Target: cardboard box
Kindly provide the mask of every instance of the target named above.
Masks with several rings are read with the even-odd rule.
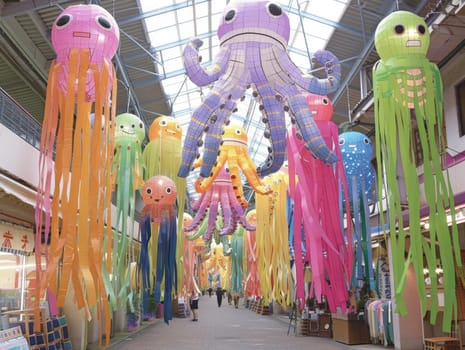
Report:
[[[336,315],[332,315],[333,336],[334,340],[346,344],[350,345],[361,344],[369,344],[371,343],[368,325],[365,320],[354,320],[346,318],[340,318]]]

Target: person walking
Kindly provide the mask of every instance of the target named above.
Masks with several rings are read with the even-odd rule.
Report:
[[[190,306],[191,312],[192,310],[193,317],[192,321],[198,321],[198,315],[199,311],[198,307],[199,301],[199,297],[198,293],[194,290],[191,294]]]
[[[218,307],[221,307],[223,295],[223,290],[219,285],[216,290],[216,294],[217,298]]]
[[[240,294],[236,292],[233,296],[234,305],[237,310],[239,304]]]

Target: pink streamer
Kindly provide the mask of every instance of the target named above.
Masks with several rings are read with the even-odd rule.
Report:
[[[297,139],[294,128],[288,132],[287,139],[289,168],[290,194],[294,201],[294,240],[296,276],[296,299],[304,300],[304,264],[309,262],[312,272],[312,280],[311,291],[320,303],[323,295],[327,298],[329,309],[335,313],[337,306],[345,313],[348,296],[348,284],[351,278],[352,268],[352,250],[351,217],[345,217],[347,229],[345,233],[341,223],[340,198],[340,189],[342,185],[346,205],[348,205],[347,188],[342,161],[337,162],[335,166],[327,166],[320,160],[314,158],[308,150],[304,148],[304,143]],[[337,126],[328,120],[320,120],[316,122],[327,145],[342,159],[338,144],[338,137]],[[302,260],[301,237],[301,226],[303,222],[306,254]],[[350,209],[345,211],[350,215]]]

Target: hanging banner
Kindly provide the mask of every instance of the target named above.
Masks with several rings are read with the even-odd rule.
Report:
[[[2,223],[0,223],[0,252],[5,252],[13,254],[18,255],[28,256],[32,254],[33,248],[33,242],[34,242],[32,230],[13,225]]]

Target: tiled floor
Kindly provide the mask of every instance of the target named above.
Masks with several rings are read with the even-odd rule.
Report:
[[[241,303],[237,309],[232,305],[228,305],[227,300],[223,300],[222,307],[217,307],[216,297],[201,296],[199,303],[199,322],[194,322],[189,318],[175,318],[167,325],[161,318],[152,323],[146,323],[136,332],[128,334],[120,334],[112,339],[109,349],[116,350],[128,349],[187,350],[208,350],[213,349],[224,350],[261,349],[272,350],[276,349],[337,350],[349,349],[354,350],[377,350],[386,349],[381,345],[346,345],[329,338],[312,337],[299,335],[298,326],[296,336],[292,326],[288,336],[289,318],[284,315],[260,315],[248,309]],[[87,349],[95,349],[94,346]]]

